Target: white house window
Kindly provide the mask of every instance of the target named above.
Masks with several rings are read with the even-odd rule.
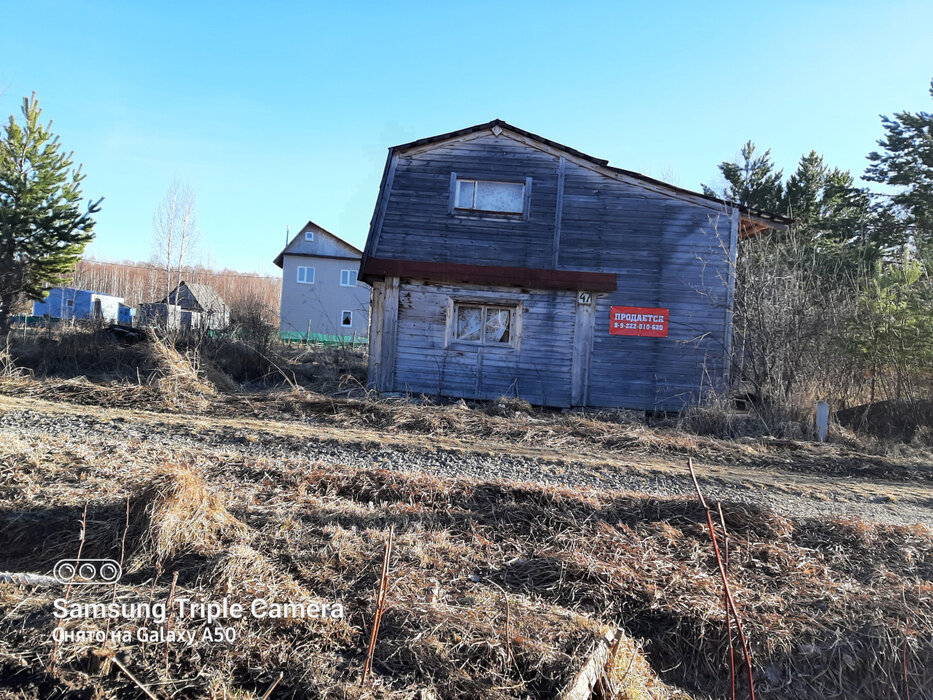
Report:
[[[352,311],[345,311],[347,310],[341,312],[341,318],[340,323],[341,327],[352,327]]]
[[[315,267],[298,266],[297,269],[297,282],[303,284],[313,284],[315,275]]]
[[[357,287],[357,271],[353,270],[345,269],[340,271],[340,285],[344,287]]]
[[[452,335],[453,340],[489,345],[503,345],[512,344],[514,337],[514,330],[515,307],[492,305],[465,304],[457,303],[454,307],[454,313]]]
[[[304,235],[305,239],[305,241],[309,241],[309,242],[314,240],[314,232],[312,231],[306,231]]]
[[[456,184],[454,208],[488,212],[522,214],[524,210],[525,190],[525,184],[519,183],[462,179],[457,178]]]

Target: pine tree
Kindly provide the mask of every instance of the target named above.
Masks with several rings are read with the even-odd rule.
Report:
[[[13,307],[22,296],[34,301],[44,298],[49,287],[66,281],[87,244],[93,237],[94,215],[100,208],[100,200],[88,203],[83,212],[81,206],[81,166],[73,167],[72,154],[62,152],[58,137],[50,132],[51,122],[44,126],[39,121],[41,112],[35,94],[23,100],[22,111],[24,122],[21,126],[11,115],[0,140],[0,333],[7,332]]]
[[[895,187],[890,199],[891,203],[887,243],[892,247],[908,245],[916,250],[919,258],[925,262],[928,268],[933,264],[933,114],[924,112],[913,113],[897,112],[893,119],[881,116],[885,137],[877,142],[884,152],[871,152],[868,157],[871,163],[866,170],[865,179]],[[933,80],[929,91],[933,98]]]
[[[848,171],[826,166],[822,157],[812,150],[807,155],[802,156],[795,171],[788,179],[785,191],[784,208],[794,220],[795,229],[811,249],[814,262],[820,267],[815,271],[826,276],[829,283],[842,274],[867,275],[882,253],[874,238],[876,228],[872,217],[869,196],[865,190],[855,187],[854,178]]]
[[[711,188],[702,184],[703,191],[708,195],[719,196],[727,200],[758,210],[783,214],[784,192],[782,181],[783,172],[775,169],[770,157],[770,150],[766,150],[763,154],[757,156],[755,143],[748,141],[743,146],[740,154],[741,160],[736,163],[725,161],[718,166],[721,173],[726,182],[726,186],[722,192],[718,194]]]

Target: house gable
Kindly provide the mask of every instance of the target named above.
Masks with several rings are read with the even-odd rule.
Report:
[[[521,171],[531,178],[531,203],[527,218],[542,226],[549,226],[555,239],[559,237],[561,214],[558,200],[562,199],[564,171],[588,171],[613,183],[616,190],[627,189],[626,197],[663,199],[695,205],[716,215],[730,215],[733,208],[739,211],[738,238],[747,238],[767,228],[784,229],[791,220],[785,217],[749,209],[705,194],[691,191],[630,171],[610,166],[607,160],[597,158],[497,120],[390,148],[363,258],[363,276],[369,277],[367,258],[398,257],[391,247],[382,245],[384,231],[389,237],[400,224],[398,202],[407,198],[409,205],[419,204],[423,209],[415,212],[410,205],[404,216],[430,216],[436,225],[443,206],[450,210],[454,177],[516,178]],[[535,239],[535,225],[525,225],[520,231],[531,236],[522,242],[530,246],[528,260],[516,260],[514,254],[506,253],[506,260],[497,264],[555,269],[559,263],[556,245],[550,245],[550,264],[543,253],[543,241]],[[437,233],[447,238],[453,249],[471,234],[469,224],[459,222],[454,226],[443,225]],[[506,221],[499,227],[488,225],[483,229],[499,237],[518,231]],[[422,242],[416,232],[405,236],[407,249],[417,249]],[[502,249],[494,244],[489,250],[490,265],[495,265]],[[424,251],[436,262],[444,261],[432,251]],[[600,195],[603,188],[597,184],[593,195]]]
[[[330,232],[309,220],[279,254],[273,262],[279,267],[283,267],[283,256],[290,255],[359,260],[362,255],[362,251]],[[312,234],[312,239],[308,241],[307,234]]]

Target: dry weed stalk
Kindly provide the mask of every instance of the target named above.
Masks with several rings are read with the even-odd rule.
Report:
[[[755,700],[752,665],[745,637],[728,581],[728,577],[721,558],[710,509],[700,489],[693,465],[692,458],[688,458],[688,468],[701,504],[705,512],[708,527],[723,586],[726,605],[725,610],[727,621],[731,611],[735,622],[738,635],[742,646],[747,673],[749,693],[750,700]]]
[[[160,699],[156,696],[139,680],[129,670],[116,656],[112,657],[113,662],[146,696],[152,700],[158,700]]]
[[[726,617],[726,623],[728,644],[730,677],[731,700],[735,700],[736,683],[734,650],[733,643],[730,617],[728,613],[728,601],[724,592],[723,599],[723,605],[727,612]],[[717,508],[723,533],[723,545],[724,567],[728,574],[729,564],[729,538],[721,503],[717,503]]]
[[[10,336],[8,334],[5,340],[5,346],[0,349],[0,378],[9,379],[14,379],[24,377],[30,373],[25,369],[17,366],[10,350]]]
[[[366,657],[360,683],[365,684],[371,674],[373,654],[381,620],[385,605],[388,588],[389,565],[392,549],[394,533],[394,523],[389,529],[385,543],[375,609]]]
[[[120,545],[119,565],[122,572],[125,560],[125,551],[126,539],[130,524],[130,499],[128,496],[125,501],[125,517],[123,533],[121,538]],[[105,634],[109,639],[109,634],[112,620],[108,617],[105,627]],[[117,588],[115,584],[112,589],[111,603],[116,602]]]
[[[165,624],[168,625],[172,619],[173,606],[178,576],[178,571],[174,571],[166,607],[167,613]],[[164,671],[166,675],[168,674],[169,664],[169,643],[167,639],[164,643],[163,662]]]
[[[268,700],[272,693],[275,688],[282,679],[285,674],[281,670],[276,678],[262,696],[260,700]]]
[[[79,543],[76,558],[77,562],[80,562],[85,542],[87,518],[87,503],[85,503],[80,524],[79,537]],[[58,648],[58,638],[57,634],[53,634],[54,642],[51,657],[51,665],[54,666],[57,660]],[[72,586],[71,579],[69,579],[64,591],[63,597],[64,601],[68,602]],[[56,625],[56,631],[62,626],[62,619],[59,619]]]

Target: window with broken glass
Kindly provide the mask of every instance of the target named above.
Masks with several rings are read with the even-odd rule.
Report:
[[[455,304],[454,313],[454,324],[452,336],[455,341],[492,345],[505,345],[513,343],[514,307],[495,305]]]

